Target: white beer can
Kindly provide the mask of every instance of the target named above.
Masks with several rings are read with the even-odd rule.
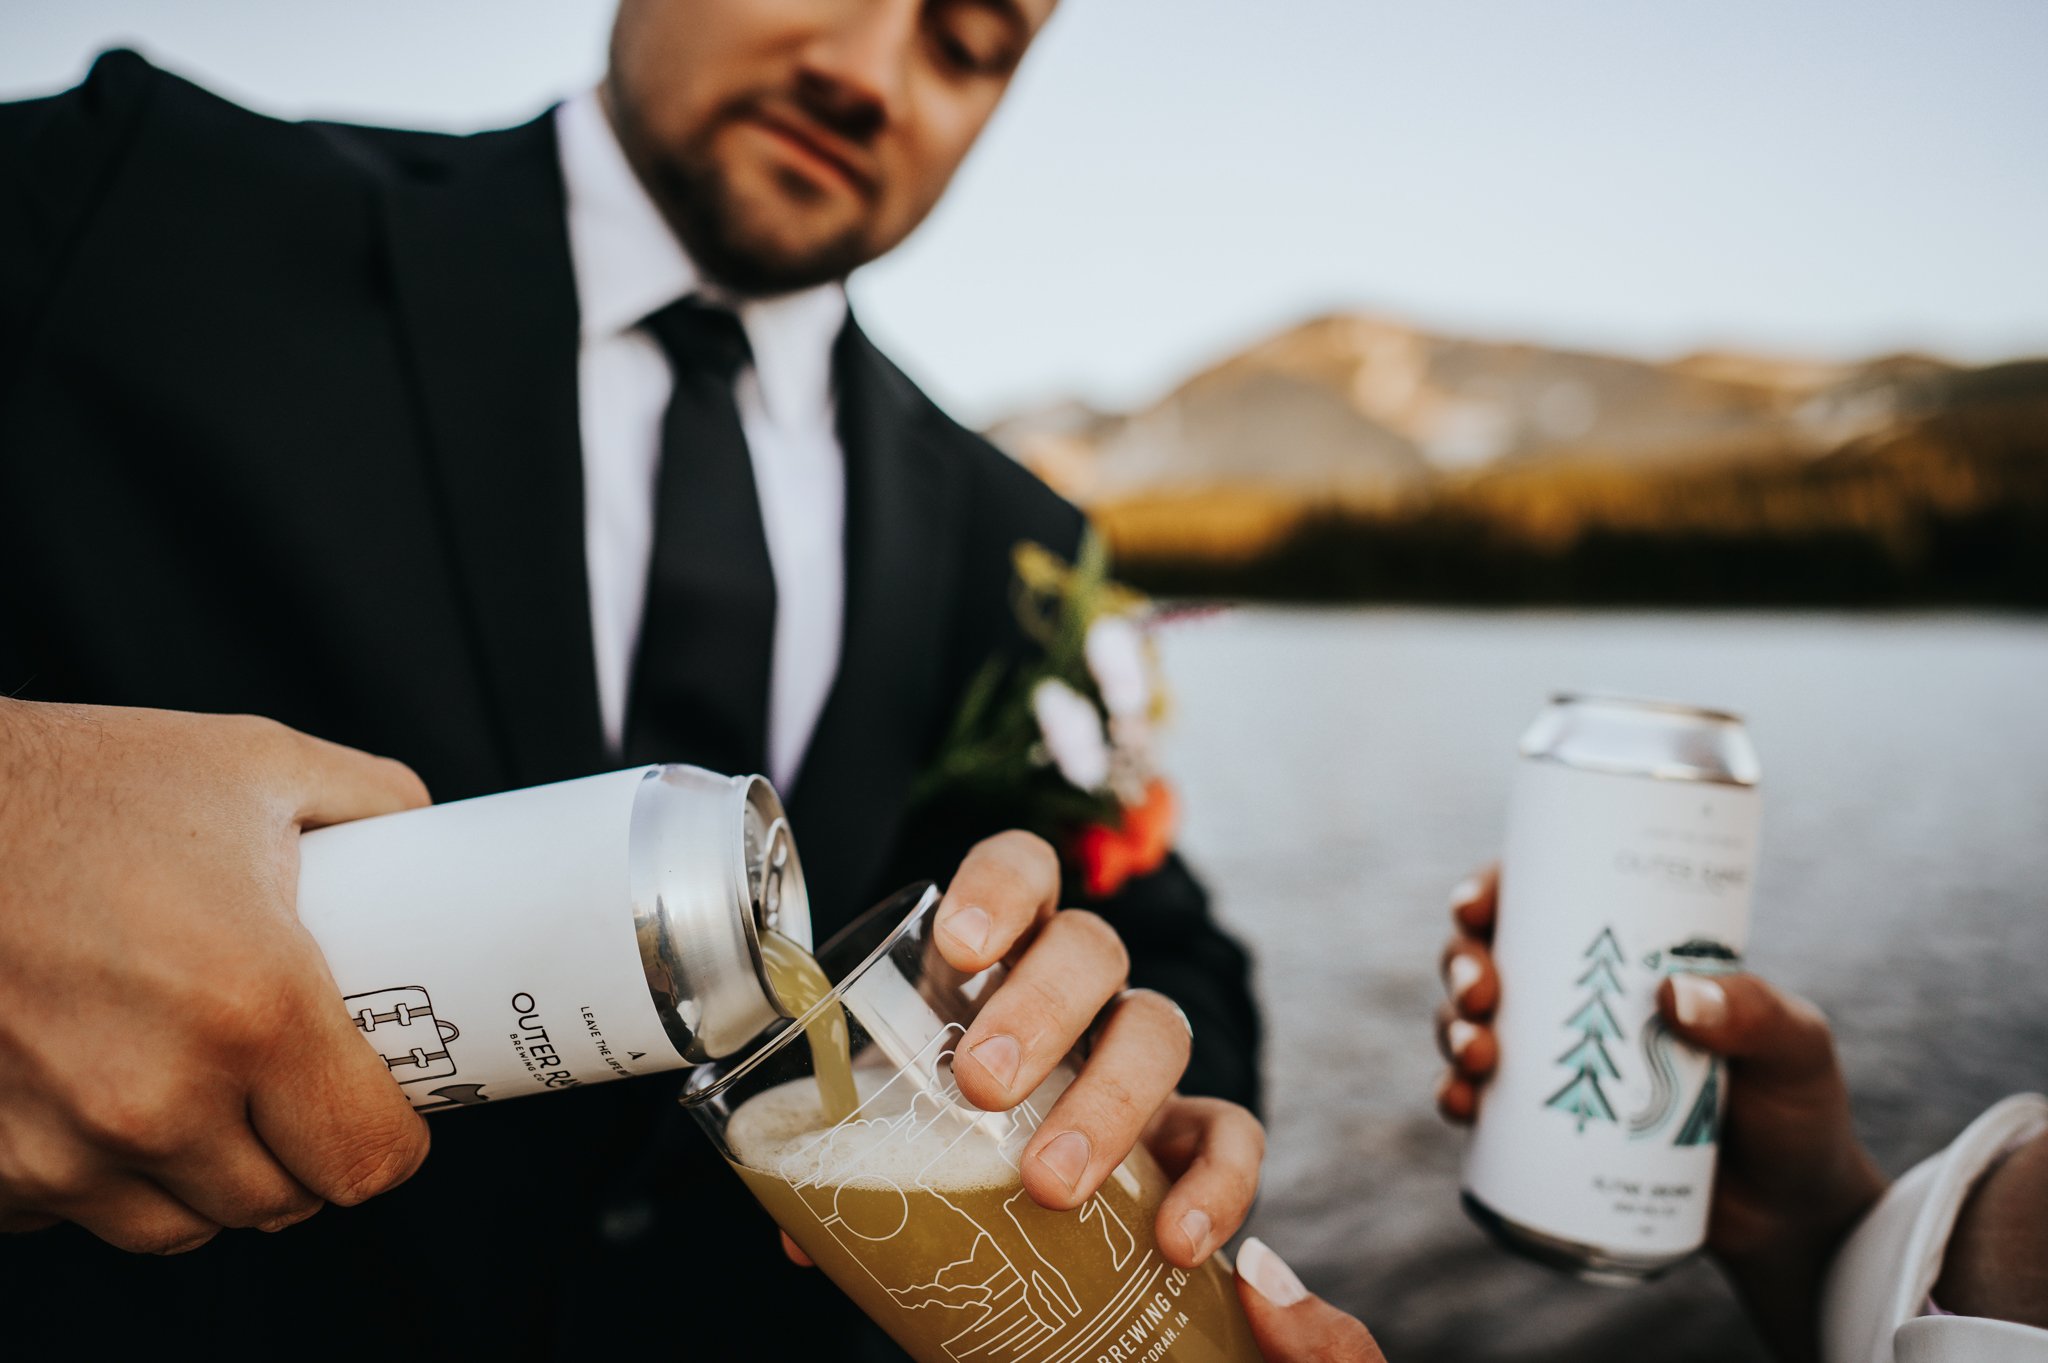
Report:
[[[759,933],[772,929],[809,950],[812,930],[803,876],[783,808],[769,783],[757,776],[728,777],[686,765],[637,768],[348,823],[307,833],[300,839],[299,917],[325,955],[353,1020],[418,1111],[441,1110],[678,1068],[731,1054],[793,1010],[781,1002],[763,970]]]
[[[1558,695],[1522,738],[1502,868],[1494,952],[1500,980],[1498,1069],[1484,1091],[1463,1172],[1463,1204],[1477,1222],[1517,1252],[1592,1280],[1630,1282],[1657,1276],[1704,1243],[1725,1087],[1722,1063],[1673,1035],[1656,1011],[1656,994],[1665,975],[1737,971],[1748,930],[1759,821],[1758,760],[1741,720],[1733,714],[1681,704],[1587,695]]]

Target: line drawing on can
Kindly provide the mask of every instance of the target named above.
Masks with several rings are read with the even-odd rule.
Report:
[[[422,986],[392,987],[344,997],[355,1025],[369,1039],[399,1084],[454,1077],[458,1069],[447,1046],[462,1034],[453,1022],[435,1017],[430,996]]]

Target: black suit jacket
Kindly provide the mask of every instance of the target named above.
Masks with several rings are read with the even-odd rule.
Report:
[[[257,714],[407,762],[446,800],[618,767],[600,732],[585,575],[577,414],[577,314],[552,118],[468,138],[272,120],[233,106],[126,53],[109,54],[76,91],[0,109],[0,692],[37,699]],[[834,1292],[783,1264],[760,1216],[675,1109],[671,1080],[630,1081],[434,1119],[434,1155],[404,1189],[272,1237],[237,1231],[174,1261],[123,1257],[71,1228],[0,1240],[0,1274],[17,1306],[0,1335],[181,1337],[231,1355],[407,1344],[523,1356],[642,1346],[693,1357],[851,1357],[856,1320]],[[1023,470],[940,413],[849,323],[834,357],[847,485],[847,614],[840,666],[791,804],[822,938],[907,876],[944,877],[980,826],[914,815],[905,800],[971,676],[995,651],[1022,647],[1008,607],[1009,546],[1026,538],[1071,552],[1082,518]],[[1214,926],[1198,885],[1177,860],[1103,907],[1132,945],[1134,980],[1168,990],[1194,1018],[1198,1050],[1184,1087],[1253,1102],[1258,1031],[1241,950]]]

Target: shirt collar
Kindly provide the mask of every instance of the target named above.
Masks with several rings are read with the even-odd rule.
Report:
[[[567,207],[568,231],[584,343],[623,334],[661,307],[697,291],[735,307],[747,334],[765,407],[776,421],[799,419],[830,396],[832,349],[849,311],[843,286],[836,282],[769,298],[723,299],[695,266],[630,166],[594,89],[566,99],[555,115]]]

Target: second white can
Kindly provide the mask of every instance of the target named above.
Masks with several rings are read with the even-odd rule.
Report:
[[[1748,930],[1760,811],[1757,757],[1737,716],[1697,707],[1608,697],[1559,696],[1524,735],[1503,860],[1495,957],[1501,981],[1498,1070],[1485,1089],[1464,1169],[1464,1204],[1477,1221],[1516,1251],[1589,1278],[1627,1282],[1654,1276],[1696,1251],[1704,1242],[1725,1088],[1722,1064],[1674,1036],[1656,1012],[1656,993],[1666,975],[1739,970]]]

